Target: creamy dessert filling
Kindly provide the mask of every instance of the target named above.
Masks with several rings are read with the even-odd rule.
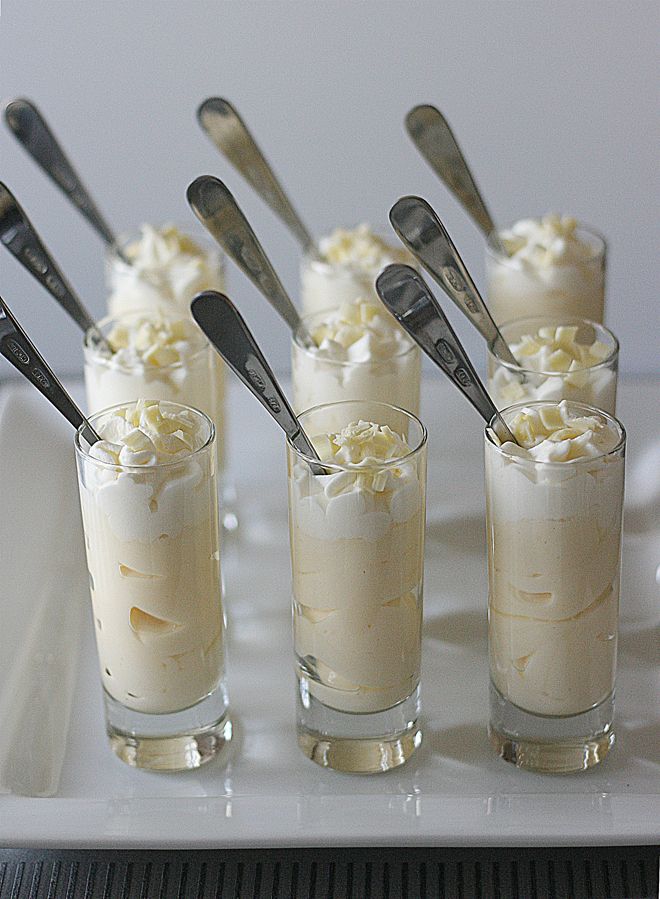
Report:
[[[122,249],[128,264],[117,255],[111,256],[109,271],[110,293],[108,304],[112,314],[139,309],[174,310],[188,314],[190,303],[195,294],[202,290],[223,288],[223,273],[219,252],[206,250],[171,224],[158,228],[148,224],[142,224],[138,238],[126,244]]]
[[[623,435],[612,419],[564,402],[557,404],[542,404],[504,413],[508,425],[519,444],[486,441],[487,511],[489,534],[489,642],[492,680],[501,694],[518,707],[535,714],[560,716],[579,714],[605,700],[613,689],[616,656],[623,477],[623,455],[615,452]]]
[[[520,220],[509,229],[500,231],[498,235],[506,251],[506,255],[499,253],[492,246],[487,258],[489,306],[494,317],[498,323],[532,315],[548,313],[579,316],[597,322],[602,322],[604,302],[604,243],[600,237],[581,228],[573,217],[549,214],[539,219],[532,218]]]
[[[416,414],[419,403],[420,355],[414,344],[380,303],[359,297],[353,301],[305,320],[316,345],[310,349],[298,338],[293,341],[292,362],[294,405],[300,411],[325,403],[355,399],[374,401],[386,401]]]
[[[214,452],[206,452],[212,437],[211,422],[195,410],[164,402],[140,400],[105,412],[93,420],[101,439],[79,458],[81,505],[84,518],[91,591],[102,680],[107,693],[127,707],[147,713],[168,713],[192,706],[214,690],[221,676],[223,665],[221,594]]]
[[[363,295],[377,301],[374,283],[377,276],[387,265],[397,262],[411,262],[411,257],[404,248],[391,244],[375,233],[369,225],[363,223],[352,229],[337,228],[318,242],[320,260],[310,256],[304,258],[301,273],[303,309],[308,314],[339,306],[344,302],[350,302]]]
[[[616,356],[616,343],[608,344],[598,339],[586,343],[580,339],[580,325],[541,326],[534,334],[523,334],[514,342],[509,342],[510,348],[519,365],[519,369],[503,363],[494,356],[490,357],[490,391],[497,405],[501,408],[526,400],[571,400],[588,404],[613,414],[616,400],[616,372],[614,367],[602,364]],[[522,370],[524,377],[519,377]]]
[[[419,681],[424,537],[423,475],[405,439],[387,427],[372,422],[356,421],[336,433],[317,435],[311,439],[322,461],[342,468],[324,476],[313,476],[306,462],[295,458],[291,481],[291,531],[294,593],[294,638],[300,673],[308,677],[310,692],[323,703],[338,710],[369,713],[389,708],[409,696]]]

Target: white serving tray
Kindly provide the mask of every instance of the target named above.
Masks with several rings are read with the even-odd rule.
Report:
[[[230,633],[228,676],[238,735],[230,765],[172,776],[132,770],[113,757],[106,742],[84,567],[70,432],[40,396],[21,387],[5,388],[0,429],[0,716],[0,844],[16,846],[169,846],[516,845],[654,843],[660,835],[659,721],[656,637],[660,532],[649,530],[650,509],[633,510],[625,543],[615,750],[601,767],[580,775],[553,777],[521,772],[495,757],[487,742],[486,582],[484,552],[481,421],[451,386],[433,378],[425,383],[423,416],[430,429],[427,554],[423,672],[424,744],[408,765],[384,776],[348,776],[321,769],[301,755],[295,740],[284,459],[282,439],[261,408],[235,383],[230,392],[230,450],[238,493],[241,527],[223,546]],[[647,381],[622,385],[619,412],[629,430],[629,472],[634,488],[643,456],[658,438],[649,410],[658,408],[660,384]]]

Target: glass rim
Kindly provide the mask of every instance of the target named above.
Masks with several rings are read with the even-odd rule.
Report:
[[[575,324],[592,326],[596,331],[600,328],[611,340],[612,344],[610,352],[605,358],[593,364],[569,371],[563,372],[557,372],[527,368],[519,364],[514,364],[502,359],[494,352],[492,343],[487,344],[488,355],[493,358],[499,366],[515,373],[565,378],[577,372],[592,372],[602,368],[611,366],[618,358],[620,350],[619,340],[613,332],[601,323],[588,319],[575,316],[567,316],[555,315],[559,321],[557,326],[564,323],[571,325]],[[526,322],[546,322],[545,326],[553,326],[547,324],[548,319],[553,316],[527,316],[520,318],[509,319],[498,326],[503,337],[506,328],[513,325],[520,325]]]
[[[399,329],[410,345],[403,344],[403,348],[394,354],[378,359],[356,361],[335,359],[326,357],[319,357],[317,351],[321,348],[317,345],[315,350],[305,345],[302,339],[302,335],[305,331],[311,334],[310,324],[316,319],[339,311],[339,307],[332,307],[313,313],[302,316],[298,325],[291,333],[292,343],[307,356],[316,360],[332,366],[352,367],[367,366],[377,366],[385,364],[392,360],[404,357],[419,347],[396,322],[383,304],[383,311],[392,318],[395,327]],[[377,302],[371,305],[378,306]]]
[[[112,365],[112,360],[116,358],[116,353],[109,357],[100,352],[97,346],[93,341],[94,329],[89,327],[83,334],[83,353],[87,359],[88,354],[95,364],[101,364],[105,367],[129,373],[137,371],[140,367],[157,372],[166,372],[185,368],[210,349],[211,345],[202,330],[198,328],[201,343],[191,353],[186,355],[184,359],[169,363],[165,365],[151,366],[147,363],[141,362],[137,365],[130,367],[123,365]],[[132,311],[106,315],[96,323],[96,327],[103,333],[103,328],[112,323],[120,324],[123,320],[140,317],[149,320],[159,317],[171,323],[182,321],[194,321],[184,314],[169,315],[161,310],[136,309]]]
[[[586,235],[594,241],[596,252],[584,262],[590,263],[605,259],[607,248],[607,241],[603,233],[594,227],[578,220],[575,231]],[[508,230],[514,225],[508,227],[497,228],[487,234],[485,247],[487,255],[506,265],[513,265],[512,257],[501,252],[499,247],[501,231]],[[575,262],[559,263],[556,267],[567,267],[576,266]],[[540,222],[544,215],[528,217]]]
[[[188,238],[194,243],[199,245],[204,252],[204,257],[208,256],[209,251],[213,251],[216,255],[220,266],[224,272],[225,254],[223,248],[201,226],[195,227],[195,223],[188,222],[184,225],[172,219],[166,219],[156,223],[149,221],[144,221],[130,230],[126,230],[116,234],[115,239],[106,245],[106,255],[111,262],[120,264],[127,268],[132,268],[132,264],[127,262],[118,251],[122,251],[129,243],[141,238],[141,229],[143,225],[148,225],[159,231],[167,227],[172,227],[183,236]],[[191,229],[194,233],[190,234]]]
[[[329,473],[370,471],[396,468],[421,452],[427,444],[428,434],[426,427],[418,416],[398,406],[380,401],[362,400],[343,400],[329,403],[318,404],[307,409],[297,415],[298,420],[303,427],[304,417],[309,414],[343,406],[360,405],[366,404],[401,413],[410,421],[417,425],[420,430],[420,437],[415,446],[407,453],[394,459],[383,460],[376,465],[363,466],[353,463],[321,462],[323,468]],[[306,454],[293,445],[288,435],[286,441],[288,447],[294,452],[296,456],[311,465],[319,465],[319,459]]]
[[[82,444],[82,436],[86,426],[84,421],[75,432],[74,444],[76,455],[88,462],[105,469],[122,473],[144,473],[152,471],[160,471],[164,469],[185,464],[191,459],[211,447],[216,440],[216,429],[213,421],[206,413],[194,407],[168,400],[155,400],[159,405],[162,403],[183,410],[189,411],[203,420],[207,425],[209,430],[207,438],[201,446],[194,449],[181,458],[167,462],[163,462],[152,465],[126,465],[119,463],[113,463],[98,459],[90,455],[89,448],[84,448]],[[133,405],[138,401],[131,401],[118,403],[100,410],[87,417],[87,421],[93,427],[100,417],[113,412],[118,409]]]
[[[594,406],[580,402],[568,400],[560,400],[566,403],[569,408],[581,411],[592,417],[596,416],[606,420],[608,424],[616,426],[619,437],[617,442],[611,449],[596,456],[581,457],[565,461],[551,460],[546,461],[522,457],[506,451],[493,440],[495,415],[490,419],[485,428],[484,433],[486,442],[502,455],[518,463],[553,467],[557,466],[576,465],[595,462],[619,453],[625,448],[627,440],[627,434],[624,426],[618,418]],[[516,403],[499,410],[499,414],[509,426],[507,420],[504,415],[521,409],[542,406],[558,406],[559,402],[552,400],[536,400]]]

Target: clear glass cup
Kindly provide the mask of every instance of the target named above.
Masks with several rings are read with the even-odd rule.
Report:
[[[602,761],[614,743],[613,714],[617,647],[621,533],[624,484],[625,429],[616,419],[592,407],[569,402],[569,413],[596,417],[614,431],[618,443],[608,454],[564,462],[539,462],[510,454],[495,444],[488,429],[485,438],[487,534],[489,586],[490,741],[500,756],[519,767],[549,773],[564,773],[584,770]],[[523,406],[518,404],[501,412],[508,423]],[[524,406],[535,408],[557,404],[534,402]]]
[[[108,310],[110,315],[117,316],[140,309],[145,309],[172,314],[190,315],[190,302],[199,291],[211,289],[225,291],[225,278],[224,255],[218,245],[195,231],[189,239],[202,251],[199,256],[165,260],[160,267],[156,262],[148,267],[131,265],[128,261],[131,247],[141,240],[141,234],[135,233],[121,236],[115,245],[109,246],[105,259],[105,271],[108,294]],[[177,229],[180,234],[188,238],[188,228]]]
[[[305,253],[301,261],[300,274],[302,315],[312,315],[327,309],[338,308],[344,303],[350,303],[359,298],[380,302],[375,289],[375,281],[382,268],[371,267],[365,268],[352,264],[329,262],[311,253]],[[414,264],[411,256],[400,246],[391,243],[391,257],[383,266],[392,262],[402,262]]]
[[[426,468],[426,430],[419,420],[408,412],[383,403],[353,401],[316,407],[301,414],[300,421],[308,436],[338,432],[351,422],[361,419],[387,426],[407,439],[411,449],[405,457],[368,466],[358,478],[347,465],[328,465],[329,475],[314,476],[307,460],[292,444],[288,444],[289,513],[293,590],[293,609],[298,743],[303,752],[319,765],[349,772],[376,773],[403,764],[420,744],[419,700],[424,552]],[[347,478],[356,480],[347,491]]]
[[[224,672],[224,623],[222,606],[216,476],[215,430],[211,419],[198,410],[172,403],[161,403],[161,409],[180,412],[184,409],[198,421],[206,442],[181,460],[150,466],[115,465],[93,458],[79,430],[75,441],[77,468],[99,663],[103,687],[107,731],[113,751],[130,766],[168,771],[199,767],[222,752],[232,737]],[[89,421],[98,429],[122,405],[93,414]]]
[[[200,330],[196,329],[196,339],[190,343],[190,352],[181,360],[170,364],[154,366],[138,363],[130,366],[118,364],[116,359],[103,353],[93,339],[93,332],[86,332],[84,339],[84,373],[88,412],[92,413],[119,404],[146,398],[171,401],[196,408],[207,414],[214,421],[219,467],[223,466],[226,417],[225,394],[225,365]],[[124,313],[115,317],[106,317],[97,324],[106,338],[116,326],[134,327],[141,321],[154,315],[153,311],[139,310]],[[171,310],[169,314],[157,313],[158,318],[174,322],[182,317]]]
[[[415,415],[419,413],[421,367],[421,354],[417,346],[411,341],[404,344],[400,353],[387,358],[358,362],[327,358],[306,347],[302,338],[303,328],[313,332],[332,310],[325,310],[319,314],[303,318],[301,327],[293,333],[291,342],[293,405],[296,411],[300,412],[318,405],[353,400],[384,402],[403,408]]]
[[[499,409],[524,401],[543,400],[558,401],[564,399],[591,405],[610,414],[615,414],[619,355],[619,343],[614,334],[602,325],[584,319],[561,316],[540,316],[518,319],[502,324],[500,330],[507,344],[514,349],[524,336],[535,336],[541,327],[577,326],[576,343],[589,347],[597,340],[609,348],[608,355],[598,363],[573,371],[539,371],[523,364],[515,365],[501,359],[489,347],[488,358],[488,383],[490,395]]]
[[[602,324],[604,315],[606,258],[606,243],[603,236],[591,228],[581,225],[576,228],[575,236],[593,248],[593,255],[579,262],[556,263],[545,266],[532,266],[503,254],[492,236],[486,243],[486,276],[488,305],[493,318],[498,324],[529,316],[575,316]]]

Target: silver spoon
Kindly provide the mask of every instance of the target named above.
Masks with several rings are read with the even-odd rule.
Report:
[[[187,193],[188,202],[200,221],[285,321],[292,331],[300,333],[302,341],[309,348],[317,346],[304,326],[300,316],[264,251],[258,239],[234,198],[223,182],[212,176],[200,176],[189,185]]]
[[[5,119],[10,129],[32,157],[97,231],[105,242],[110,245],[116,245],[116,237],[98,209],[37,107],[25,98],[12,100],[5,108]]]
[[[435,364],[439,366],[451,381],[455,384],[488,424],[492,421],[493,431],[502,442],[517,442],[490,397],[436,299],[420,274],[408,265],[393,264],[386,267],[376,280],[376,289],[383,303],[401,325]]]
[[[320,459],[287,400],[277,380],[244,320],[232,302],[223,294],[210,290],[199,293],[191,302],[191,311],[194,319],[221,356],[286,433],[291,443],[308,458]],[[314,475],[327,473],[320,463],[309,463]]]
[[[77,430],[82,427],[82,435],[90,446],[101,439],[30,340],[10,311],[3,299],[0,296],[0,353],[29,381],[33,384]]]
[[[200,125],[218,149],[247,181],[289,229],[305,251],[318,256],[316,245],[308,230],[288,198],[268,162],[237,111],[226,99],[218,97],[210,97],[203,102],[198,109],[197,114]]]
[[[50,255],[24,211],[6,185],[0,182],[0,241],[54,298],[85,333],[89,331],[95,344],[112,354],[112,348]]]
[[[486,237],[496,241],[499,249],[505,252],[498,235],[498,231],[469,168],[468,164],[448,123],[439,110],[431,105],[420,105],[415,107],[407,114],[405,122],[409,135],[426,161],[459,201]]]
[[[446,229],[432,208],[424,199],[414,196],[407,196],[398,200],[390,211],[390,220],[395,231],[404,244],[423,265],[439,285],[483,336],[488,345],[499,358],[512,365],[519,366],[472,279]]]

